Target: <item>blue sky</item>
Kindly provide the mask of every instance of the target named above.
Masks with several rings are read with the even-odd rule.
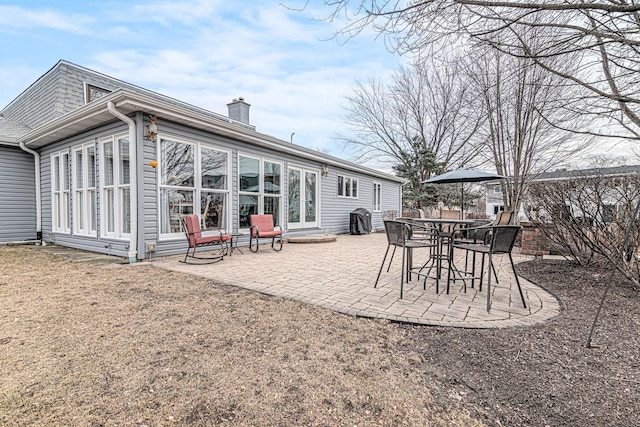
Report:
[[[349,132],[343,122],[345,98],[357,82],[373,78],[385,80],[398,66],[402,59],[387,52],[382,39],[376,39],[373,33],[365,33],[343,44],[331,39],[336,24],[309,19],[324,15],[324,11],[308,6],[304,13],[281,6],[302,7],[306,0],[262,0],[134,1],[107,0],[101,1],[23,1],[0,1],[0,108],[4,107],[61,58],[140,86],[222,114],[227,114],[226,104],[242,95],[251,105],[251,121],[258,131],[288,141],[294,132],[293,142],[310,148],[322,150],[343,158],[349,158],[351,153],[335,140],[336,134]]]

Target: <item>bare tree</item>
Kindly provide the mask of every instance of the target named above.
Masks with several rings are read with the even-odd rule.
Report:
[[[581,136],[579,140],[575,134],[559,129],[558,123],[565,127],[579,127],[576,123],[584,121],[583,117],[561,108],[565,98],[573,96],[571,88],[563,84],[560,78],[539,68],[529,59],[510,56],[494,50],[485,49],[483,56],[477,56],[471,71],[478,95],[475,99],[482,104],[481,110],[486,112],[487,119],[480,132],[486,142],[487,150],[498,174],[512,177],[503,188],[503,201],[506,209],[518,212],[529,184],[536,174],[556,167],[560,164],[574,158],[586,147],[590,140]]]
[[[353,131],[352,135],[342,137],[343,141],[357,148],[357,160],[364,161],[375,159],[380,162],[387,162],[415,182],[406,189],[416,193],[425,192],[419,182],[449,166],[467,164],[477,157],[480,147],[474,137],[484,118],[469,103],[471,85],[469,80],[462,77],[463,69],[456,60],[438,61],[434,59],[429,62],[414,61],[396,73],[391,84],[384,86],[378,81],[372,79],[367,85],[359,82],[347,100],[345,121]]]
[[[631,222],[640,192],[640,175],[632,168],[595,168],[576,173],[569,178],[550,181],[539,181],[532,184],[527,199],[528,211],[533,212],[534,220],[543,219],[547,222],[542,228],[546,233],[551,242],[561,253],[583,265],[605,263],[613,266],[627,278],[636,284],[640,284],[640,264],[637,256],[640,239],[640,231],[637,221]],[[620,244],[630,223],[632,224],[630,236],[625,246]],[[619,170],[625,173],[614,174],[609,171]]]
[[[531,2],[484,0],[422,0],[412,1],[390,0],[324,0],[329,12],[324,19],[342,22],[337,35],[351,37],[369,26],[386,35],[392,49],[402,52],[420,52],[428,46],[462,44],[473,40],[513,56],[528,58],[541,68],[564,79],[568,83],[577,85],[587,91],[591,96],[576,98],[571,108],[614,122],[620,126],[614,130],[616,135],[640,140],[640,86],[636,83],[640,70],[640,4],[624,1],[603,0],[590,2],[558,0]],[[568,70],[556,59],[578,54],[579,60],[575,68]],[[534,44],[528,35],[535,31],[539,37]],[[553,29],[546,33],[539,29]]]

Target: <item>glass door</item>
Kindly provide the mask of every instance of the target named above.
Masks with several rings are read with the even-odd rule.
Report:
[[[288,229],[314,228],[318,226],[318,172],[292,167],[290,167],[288,173]]]

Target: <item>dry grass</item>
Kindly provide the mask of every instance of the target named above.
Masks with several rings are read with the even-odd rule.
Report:
[[[219,285],[205,279],[160,270],[148,265],[94,266],[55,257],[32,247],[4,248],[0,252],[0,425],[235,425],[280,426],[301,425],[465,426],[482,425],[471,417],[457,396],[448,397],[431,372],[425,369],[423,357],[415,351],[403,328],[388,322],[354,318],[304,304]]]

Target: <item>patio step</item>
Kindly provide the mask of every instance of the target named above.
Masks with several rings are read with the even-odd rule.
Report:
[[[330,234],[328,235],[323,235],[317,234],[319,235],[311,235],[290,237],[287,239],[287,243],[324,243],[335,242],[338,236]]]

